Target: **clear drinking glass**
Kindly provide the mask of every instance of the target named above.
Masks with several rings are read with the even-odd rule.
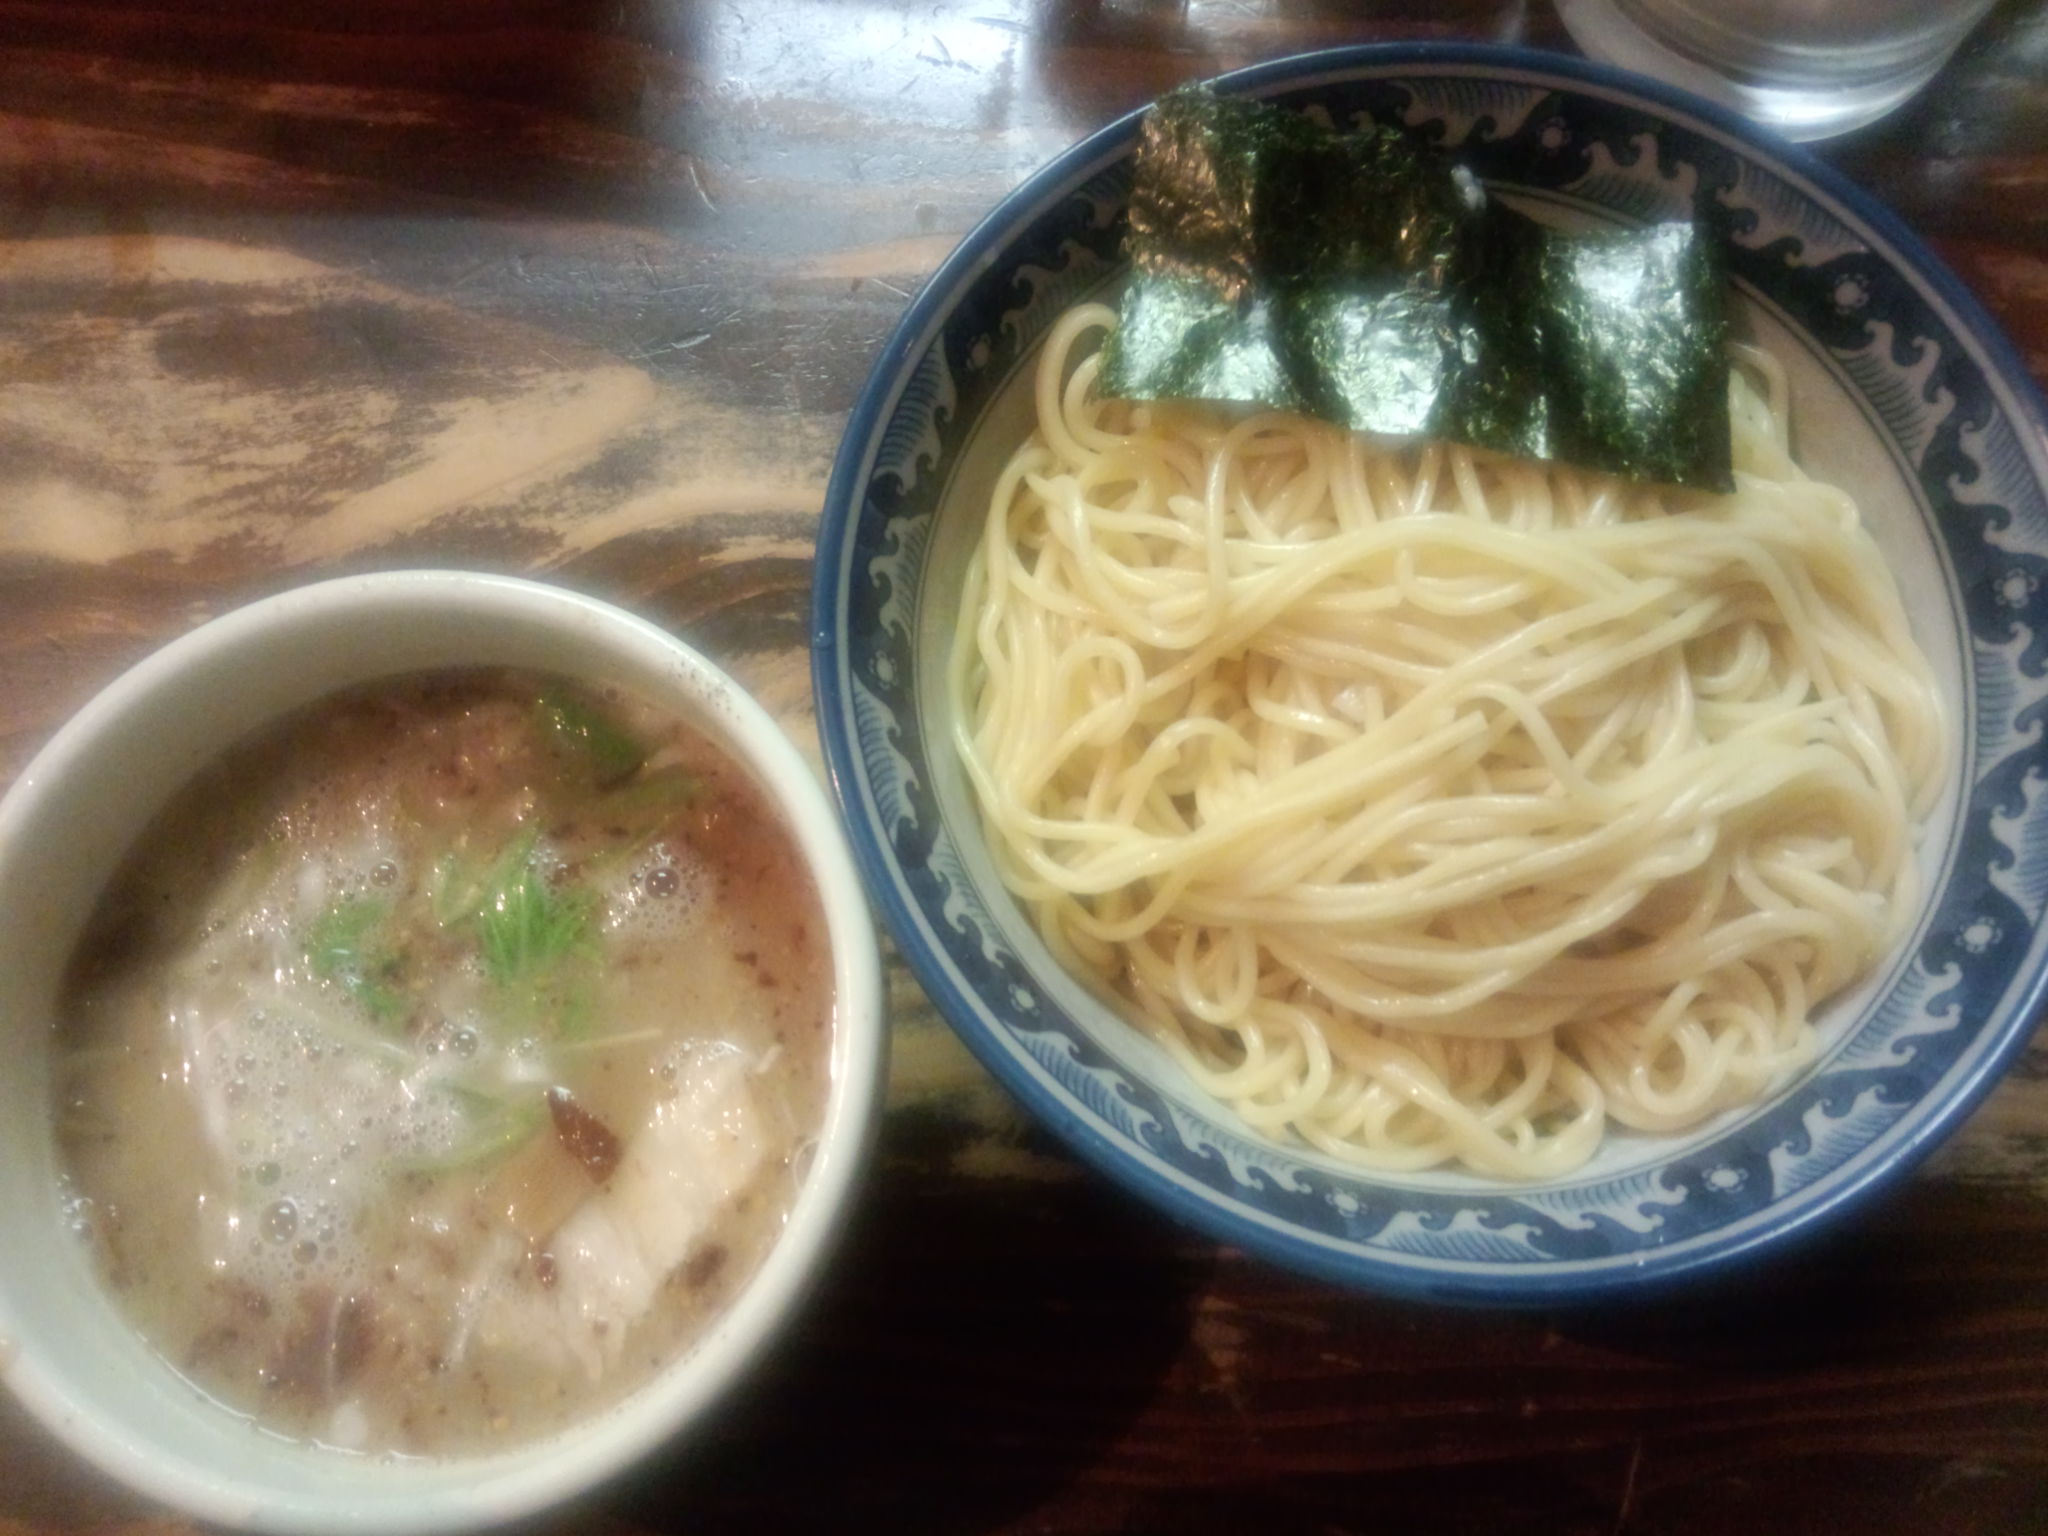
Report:
[[[1996,0],[1556,0],[1559,15],[1575,40],[1590,55],[1680,85],[1735,108],[1794,140],[1825,138],[1871,122],[1905,101],[1930,80]]]

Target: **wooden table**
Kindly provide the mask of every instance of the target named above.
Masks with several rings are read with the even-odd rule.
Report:
[[[650,613],[727,662],[810,745],[805,626],[811,541],[835,439],[875,352],[912,292],[976,217],[1057,149],[1182,79],[1309,47],[1373,39],[1480,38],[1563,46],[1548,5],[1529,0],[253,0],[0,0],[0,781],[121,668],[212,613],[335,572],[436,563],[536,573]],[[869,1195],[824,1295],[716,1429],[554,1523],[559,1530],[734,1530],[1695,1533],[2048,1532],[2048,1035],[1924,1173],[1821,1246],[1719,1289],[1591,1315],[1484,1315],[1404,1306],[1299,1280],[1179,1231],[1079,1169],[980,1074],[897,966],[892,1106]],[[1827,154],[1932,239],[2048,380],[2048,10],[2005,3],[1927,97]],[[82,1467],[9,1403],[0,1403],[0,1534],[185,1529]]]

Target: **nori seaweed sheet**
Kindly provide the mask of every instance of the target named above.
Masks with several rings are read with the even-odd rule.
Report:
[[[1554,231],[1488,197],[1468,171],[1443,152],[1389,127],[1333,131],[1300,114],[1192,86],[1162,97],[1143,125],[1125,242],[1134,270],[1121,302],[1119,327],[1106,343],[1100,387],[1112,397],[1242,403],[1310,413],[1361,432],[1449,439],[1517,456],[1557,460],[1636,479],[1731,491],[1724,283],[1714,238],[1695,221],[1590,235]]]

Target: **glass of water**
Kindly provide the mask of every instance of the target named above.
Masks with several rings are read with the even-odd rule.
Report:
[[[1556,0],[1560,17],[1575,40],[1590,55],[1682,86],[1735,108],[1794,140],[1829,137],[1869,123],[1901,104],[1929,81],[1996,0]]]

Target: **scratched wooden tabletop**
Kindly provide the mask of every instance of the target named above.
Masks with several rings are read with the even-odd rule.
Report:
[[[156,645],[243,600],[337,572],[433,564],[533,573],[648,613],[726,662],[814,753],[805,640],[809,556],[832,451],[873,355],[910,296],[969,225],[1031,170],[1080,136],[1182,80],[1317,45],[1449,37],[1566,46],[1545,0],[0,0],[0,784],[92,693]],[[1178,1230],[1091,1176],[1021,1120],[894,964],[892,1105],[867,1198],[825,1290],[772,1362],[709,1430],[545,1527],[613,1532],[762,1530],[1629,1533],[2048,1532],[2048,1036],[1907,1187],[1809,1250],[1713,1290],[1592,1314],[1494,1316],[1400,1305],[1295,1278]],[[2048,381],[2048,7],[2007,0],[1926,97],[1826,154],[1932,240]],[[80,1465],[9,1401],[0,1401],[0,1536],[188,1529]]]

